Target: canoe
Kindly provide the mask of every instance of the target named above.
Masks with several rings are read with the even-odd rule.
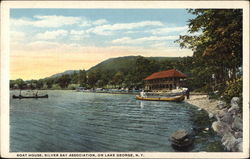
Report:
[[[138,95],[136,97],[137,100],[141,100],[154,101],[161,101],[176,102],[180,102],[184,100],[185,98],[185,96],[181,95],[182,96],[168,97],[142,97]]]
[[[47,93],[46,95],[38,96],[27,96],[17,95],[19,96],[14,95],[11,97],[20,99],[25,98],[48,98],[48,97]]]

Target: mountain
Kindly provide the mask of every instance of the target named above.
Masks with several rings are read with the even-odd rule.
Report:
[[[59,77],[63,75],[70,74],[68,75],[75,73],[73,72],[77,72],[78,74],[79,70],[68,70],[64,71],[65,72],[55,74],[49,77],[46,78],[54,78]]]
[[[94,66],[87,71],[90,72],[100,69],[103,70],[113,71],[115,72],[124,70],[128,70],[134,67],[135,67],[135,65],[137,58],[141,57],[139,56],[125,56],[123,57],[111,58],[100,63]],[[158,62],[161,62],[166,60],[173,61],[180,59],[182,58],[176,57],[144,57],[150,60],[154,60]]]
[[[90,72],[98,70],[102,70],[115,72],[120,71],[124,71],[132,69],[135,65],[137,58],[141,57],[139,56],[123,56],[125,57],[110,58],[90,68],[87,72]],[[177,57],[144,57],[150,60],[154,60],[158,62],[162,62],[166,60],[171,61],[176,61],[181,59],[183,58]],[[76,71],[77,72],[80,70],[66,70],[68,71],[63,71],[65,72],[55,74],[47,78],[54,78],[59,77],[66,74],[72,74]]]

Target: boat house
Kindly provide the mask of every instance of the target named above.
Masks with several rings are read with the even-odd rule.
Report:
[[[181,72],[175,69],[170,69],[172,70],[167,70],[159,72],[153,73],[153,74],[149,76],[144,79],[145,83],[145,90],[156,91],[160,91],[176,89],[183,86],[184,82],[184,81],[187,76]]]

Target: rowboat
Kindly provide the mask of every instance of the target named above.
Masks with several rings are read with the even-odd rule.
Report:
[[[15,95],[11,96],[16,99],[29,98],[48,98],[48,94],[45,95],[37,96],[38,95],[34,96],[25,96],[19,95],[17,96]]]
[[[136,95],[136,99],[139,100],[155,101],[160,101],[175,102],[180,102],[184,100],[185,98],[185,96],[184,95],[172,97],[142,97],[138,95]]]

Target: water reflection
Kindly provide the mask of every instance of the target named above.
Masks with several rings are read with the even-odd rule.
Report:
[[[142,110],[144,107],[144,101],[140,101],[140,106]]]

